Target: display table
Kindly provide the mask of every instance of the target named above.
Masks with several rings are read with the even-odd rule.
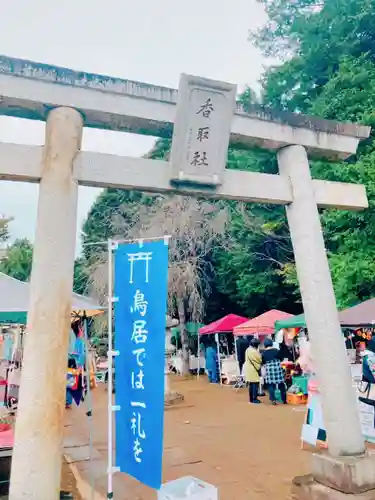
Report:
[[[308,393],[308,378],[306,375],[303,375],[299,376],[293,376],[292,379],[292,384],[297,386],[300,387],[301,391],[304,395],[307,395]]]
[[[362,364],[360,363],[356,363],[358,364],[351,364],[350,366],[353,382],[359,383],[362,379]]]
[[[206,362],[205,364],[205,359],[202,355],[198,361],[198,357],[194,356],[190,356],[189,361],[189,369],[190,371],[194,371],[198,370],[198,368],[205,370]],[[170,367],[175,370],[178,374],[182,373],[182,356],[177,354],[170,357],[169,362]]]
[[[198,367],[200,370],[205,369],[206,364],[204,356],[200,356],[200,358],[199,360],[197,356],[190,356],[189,363],[190,370],[198,370]]]
[[[12,425],[8,424],[0,424],[0,458],[10,457],[12,456],[12,452],[14,441],[14,430]]]
[[[225,384],[231,384],[236,382],[240,374],[239,373],[239,366],[237,360],[232,357],[228,357],[221,360],[221,372],[222,378]]]
[[[0,426],[0,450],[4,449],[5,448],[11,448],[13,447],[14,439],[14,431],[12,426],[10,425],[5,425],[1,424]],[[2,426],[3,428],[2,430],[1,428]]]
[[[368,395],[359,390],[362,377],[362,366],[359,364],[351,365],[352,375],[353,375],[352,388],[356,392],[359,418],[361,423],[362,433],[365,440],[375,445],[375,385],[373,384]],[[303,426],[301,440],[314,446],[327,446],[327,437],[324,423],[321,399],[318,386],[312,387],[311,382],[309,385],[308,410],[305,423]],[[371,404],[367,404],[359,400],[359,398],[368,398],[374,402]]]

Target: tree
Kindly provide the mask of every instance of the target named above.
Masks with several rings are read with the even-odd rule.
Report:
[[[353,121],[373,126],[375,97],[374,87],[375,67],[375,0],[367,0],[360,2],[356,0],[327,0],[323,3],[306,0],[262,0],[270,19],[264,28],[250,36],[265,53],[284,57],[284,63],[269,70],[263,78],[264,91],[263,96],[265,103],[280,109],[302,112],[342,121]],[[369,210],[359,213],[354,213],[331,210],[322,211],[322,219],[332,275],[339,307],[344,307],[375,295],[375,277],[373,241],[374,236],[375,150],[373,136],[361,145],[357,154],[345,162],[330,163],[322,161],[310,162],[314,177],[338,181],[363,183],[366,187],[370,206]],[[294,265],[287,261],[281,272],[284,282],[296,285],[296,275]]]
[[[169,248],[169,279],[168,283],[169,313],[172,317],[178,315],[182,347],[183,373],[187,374],[189,369],[188,335],[185,324],[189,321],[200,323],[204,317],[205,309],[205,302],[211,291],[212,269],[209,258],[215,248],[224,244],[227,222],[227,211],[222,205],[194,198],[173,195],[159,199],[153,206],[151,210],[140,212],[138,223],[134,226],[132,234],[142,237],[155,237],[165,235],[170,235]]]
[[[205,298],[209,295],[210,283],[209,274],[211,270],[209,256],[215,246],[221,242],[226,229],[226,211],[212,203],[188,197],[176,196],[156,197],[152,206],[139,205],[137,216],[130,228],[127,219],[114,214],[111,223],[115,233],[122,238],[150,238],[169,235],[168,306],[170,315],[179,318],[183,358],[183,373],[187,374],[189,370],[188,336],[185,325],[189,321],[200,322],[204,315]],[[94,264],[91,274],[94,288],[102,298],[106,293],[108,273],[107,268],[107,255],[103,254],[101,260]]]
[[[295,308],[294,285],[283,286],[284,282],[280,272],[282,265],[279,254],[283,251],[282,247],[290,246],[283,208],[257,205],[252,207],[231,201],[212,202],[200,200],[199,210],[192,200],[185,206],[183,197],[146,196],[139,193],[125,193],[119,190],[105,190],[98,199],[92,209],[84,226],[84,242],[104,241],[104,246],[84,246],[83,265],[86,275],[91,275],[90,281],[97,284],[94,287],[99,299],[104,299],[106,294],[107,257],[105,251],[107,237],[124,237],[139,236],[139,224],[154,225],[159,235],[163,233],[162,228],[175,236],[178,229],[173,228],[174,222],[179,221],[181,213],[199,212],[196,223],[198,225],[208,209],[217,215],[207,218],[207,223],[212,224],[212,219],[219,220],[225,212],[228,219],[225,233],[220,238],[220,244],[209,245],[210,251],[199,261],[204,264],[204,280],[210,291],[204,294],[205,305],[200,314],[185,313],[189,321],[195,316],[200,321],[207,323],[231,312],[235,312],[241,315],[257,315],[270,308],[281,307],[293,312]],[[275,153],[257,149],[247,151],[230,148],[228,154],[227,168],[264,172],[278,173]],[[169,153],[170,140],[158,140],[153,148],[147,156],[154,158],[167,158]],[[255,94],[248,88],[240,98],[243,105],[256,101]],[[160,214],[167,214],[171,212],[169,223],[160,220]],[[171,206],[173,199],[176,203],[173,209]],[[297,313],[301,307],[297,304]],[[189,276],[194,276],[190,269]],[[148,221],[152,215],[152,222]]]
[[[285,283],[282,272],[286,264],[293,262],[293,253],[283,214],[280,210],[266,206],[254,207],[237,205],[231,212],[230,219],[230,231],[231,237],[226,251],[218,250],[216,258],[218,262],[217,271],[217,282],[220,290],[225,291],[241,308],[241,313],[249,317],[253,317],[271,308],[276,308],[294,313],[300,313],[300,306],[296,301],[295,291],[298,286],[296,282]]]
[[[9,236],[9,223],[13,220],[12,218],[8,218],[0,215],[0,243],[5,242],[8,240]]]
[[[216,276],[215,283],[218,289],[231,299],[232,311],[245,316],[253,317],[270,309],[278,308],[293,312],[300,312],[300,305],[296,303],[295,291],[299,284],[293,283],[285,284],[282,273],[284,265],[294,259],[284,209],[280,207],[268,205],[255,205],[232,202],[226,202],[229,212],[229,219],[228,240],[225,248],[221,247],[214,253],[214,265],[216,269]],[[242,151],[230,148],[228,154],[227,168],[245,170],[257,172],[277,173],[277,163],[274,152],[257,149]]]
[[[0,262],[0,271],[21,281],[28,281],[30,277],[32,265],[33,247],[28,239],[17,239],[14,243],[7,248],[4,258]]]
[[[74,269],[74,277],[73,288],[74,292],[83,295],[84,295],[88,292],[89,277],[87,273],[87,269],[85,265],[85,261],[83,257],[80,257],[75,260]]]
[[[105,189],[99,196],[93,205],[82,228],[83,254],[87,267],[91,264],[102,254],[106,247],[107,239],[116,237],[116,218],[121,219],[123,225],[133,226],[136,217],[138,208],[140,203],[148,199],[141,192],[116,189]]]
[[[272,67],[264,76],[264,98],[266,103],[279,107],[306,112],[310,111],[311,104],[319,95],[322,89],[337,72],[341,59],[350,56],[357,58],[369,53],[372,58],[375,51],[375,0],[359,0],[284,0],[259,0],[270,18],[263,28],[251,33],[250,37],[265,55],[277,56],[285,61],[282,65]]]

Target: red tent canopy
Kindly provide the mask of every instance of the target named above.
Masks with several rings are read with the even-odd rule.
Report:
[[[264,335],[268,335],[273,334],[275,330],[274,326],[276,321],[289,318],[294,316],[290,314],[282,311],[276,310],[270,310],[234,328],[233,333],[236,336],[255,335],[253,334]]]
[[[230,314],[218,320],[217,320],[210,324],[203,327],[199,330],[199,335],[205,335],[219,333],[228,332],[232,332],[234,328],[242,323],[247,322],[249,318],[242,317],[234,314]]]

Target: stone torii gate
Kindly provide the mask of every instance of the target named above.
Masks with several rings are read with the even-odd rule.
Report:
[[[53,500],[58,498],[60,480],[66,364],[75,245],[78,185],[132,189],[163,193],[170,192],[252,202],[285,205],[292,239],[301,292],[316,368],[321,384],[324,417],[328,434],[330,456],[313,458],[313,475],[324,486],[314,483],[300,487],[302,491],[331,487],[351,494],[375,487],[375,469],[370,457],[366,454],[339,321],[318,212],[318,207],[333,207],[358,211],[368,206],[364,186],[312,180],[307,155],[343,160],[356,152],[359,141],[369,136],[370,128],[351,124],[341,124],[295,114],[277,113],[258,107],[245,112],[235,104],[236,86],[183,75],[179,91],[135,82],[74,71],[0,56],[0,115],[46,121],[46,137],[44,147],[0,143],[0,178],[4,180],[36,182],[40,183],[29,314],[12,468],[10,494],[11,500]],[[80,151],[83,126],[173,138],[171,162]],[[243,147],[255,145],[277,151],[279,175],[225,170],[228,142]]]

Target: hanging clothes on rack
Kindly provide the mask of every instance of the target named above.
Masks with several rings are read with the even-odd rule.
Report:
[[[69,341],[68,354],[70,354],[70,355],[75,353],[75,349],[76,337],[75,333],[71,328],[70,332]]]
[[[76,362],[74,358],[70,357],[68,361],[67,379],[66,390],[66,407],[69,409],[73,402],[74,401],[78,407],[83,398],[83,373],[82,369],[78,368]]]
[[[75,324],[72,325],[70,333],[68,353],[68,366],[67,377],[66,400],[66,407],[70,408],[74,400],[78,407],[78,405],[84,400],[85,386],[84,376],[86,355],[85,340],[84,341],[82,326]]]
[[[18,404],[19,392],[21,376],[21,369],[19,364],[12,362],[10,366],[7,370],[6,377],[6,384],[4,398],[4,402],[5,406],[9,408],[13,411],[16,411]]]
[[[4,346],[3,351],[4,359],[8,361],[12,361],[13,347],[13,335],[9,333],[5,334],[4,335]]]
[[[75,353],[77,361],[78,366],[81,367],[85,367],[86,351],[85,341],[83,337],[81,336],[77,336],[75,344]]]

